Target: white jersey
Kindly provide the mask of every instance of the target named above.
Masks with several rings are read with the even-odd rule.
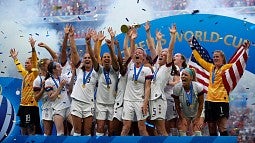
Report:
[[[98,86],[96,96],[96,101],[97,103],[106,104],[114,104],[116,93],[116,88],[118,80],[118,71],[115,71],[111,66],[109,73],[107,73],[104,71],[103,66],[100,65],[99,67],[98,76]],[[108,78],[109,75],[109,80],[107,80]],[[109,84],[106,83],[108,82]]]
[[[66,76],[68,80],[66,81],[70,82],[72,75],[71,65],[70,64],[68,60],[66,63],[62,68],[62,75]]]
[[[174,87],[173,91],[173,95],[178,96],[180,101],[180,105],[182,109],[182,111],[186,117],[195,117],[198,111],[198,105],[199,107],[198,98],[198,94],[199,94],[203,91],[203,87],[199,83],[192,81],[192,83],[193,89],[192,87],[188,96],[187,94],[183,87],[181,82],[177,83]],[[190,105],[187,105],[188,100],[190,103],[191,101]],[[203,96],[205,95],[201,95],[199,96]],[[190,96],[191,95],[193,96]]]
[[[52,102],[49,98],[48,94],[46,94],[48,93],[44,91],[42,97],[41,96],[42,105],[41,107],[42,109],[51,108]],[[45,78],[45,76],[38,75],[34,81],[33,84],[33,88],[37,90],[38,91],[40,91],[42,87],[42,83]]]
[[[172,68],[171,64],[167,65],[163,65],[160,67],[158,67],[154,66],[154,75],[153,79],[151,83],[151,93],[150,100],[154,100],[162,96],[162,99],[165,100],[166,100],[166,98],[165,94],[164,89],[166,86],[170,76],[170,71],[171,73]]]
[[[67,94],[67,90],[65,86],[64,86],[59,96],[60,97],[58,97],[53,101],[52,102],[52,108],[56,110],[60,110],[70,107],[70,102],[69,98]],[[45,85],[46,91],[51,90],[56,91],[60,84],[60,81],[64,80],[62,79],[68,80],[66,76],[61,76],[60,75],[59,80],[57,79],[53,79],[55,78],[50,77],[45,81]]]
[[[173,93],[173,87],[175,86],[167,84],[165,88],[164,87],[164,91],[165,93],[166,99],[171,99],[173,101],[174,100],[172,96],[171,96]],[[168,82],[173,81],[174,76],[171,75],[171,72],[169,78]],[[179,67],[175,65],[175,66],[179,72]]]
[[[152,74],[151,68],[142,66],[139,68],[137,68],[135,66],[133,62],[130,62],[128,66],[128,70],[127,73],[128,75],[127,80],[127,84],[124,96],[124,100],[131,101],[144,101],[145,91],[145,82],[146,78],[151,78]],[[137,81],[135,81],[134,67],[135,68],[136,68],[136,76],[139,73],[139,76],[137,77]],[[141,69],[140,74],[139,72],[140,69]]]
[[[97,74],[94,70],[93,67],[91,71],[85,71],[85,72],[81,69],[81,65],[80,68],[76,69],[77,79],[72,92],[71,97],[75,99],[86,103],[90,103],[94,101],[94,97],[95,89],[97,81]]]
[[[117,108],[123,105],[124,95],[127,83],[127,74],[126,74],[123,76],[120,75],[119,82],[118,80],[117,95],[115,101],[115,103],[114,107]]]

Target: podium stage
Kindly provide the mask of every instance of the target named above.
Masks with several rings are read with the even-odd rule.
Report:
[[[15,136],[12,142],[23,143],[110,143],[161,143],[237,143],[237,136],[228,136],[224,137],[220,136],[216,137],[206,136],[197,137],[193,136],[194,137],[188,136],[183,137],[175,136],[170,136],[166,137],[158,136],[146,136],[148,137],[142,136],[114,136],[110,137],[106,136],[99,137],[95,136],[90,137],[86,136],[81,136],[77,137],[73,136],[59,136],[61,137],[53,136],[47,136],[49,137],[41,136]]]

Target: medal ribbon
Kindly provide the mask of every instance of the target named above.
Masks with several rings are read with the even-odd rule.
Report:
[[[91,68],[90,72],[86,75],[86,71],[84,71],[83,78],[83,84],[84,86],[87,82],[87,81],[91,74],[93,69]]]
[[[106,83],[108,86],[110,83],[110,79],[109,72],[106,72],[104,68],[103,71]]]
[[[137,75],[136,72],[136,68],[134,64],[134,77],[135,81],[137,81],[143,67],[143,64],[139,69]]]

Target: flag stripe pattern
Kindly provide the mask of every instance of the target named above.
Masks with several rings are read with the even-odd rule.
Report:
[[[191,57],[188,62],[189,68],[191,68],[195,69],[196,73],[196,77],[198,82],[203,85],[203,90],[207,92],[208,91],[209,79],[210,73],[203,68],[196,60],[193,55],[193,52],[191,56]],[[208,52],[205,48],[201,46],[195,37],[193,35],[192,40],[192,45],[198,52],[202,58],[206,61],[210,63],[213,63],[213,61]]]
[[[228,93],[230,93],[236,86],[238,82],[241,78],[245,70],[247,61],[248,59],[248,51],[249,53],[248,47],[247,49],[248,44],[243,44],[243,46],[242,44],[228,62],[234,64],[227,70],[222,75],[223,83]]]

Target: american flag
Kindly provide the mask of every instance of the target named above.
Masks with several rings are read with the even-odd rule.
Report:
[[[242,76],[245,70],[246,65],[248,58],[248,48],[246,48],[250,45],[246,43],[242,45],[241,45],[231,58],[228,63],[232,63],[233,65],[227,70],[222,74],[223,83],[228,93],[232,91],[236,86],[238,82]],[[208,71],[207,71],[197,62],[192,53],[192,55],[188,63],[188,64],[190,68],[194,68],[196,71],[196,73],[197,81],[203,85],[205,91],[208,92],[209,78],[210,75]],[[207,50],[200,45],[194,36],[192,38],[192,44],[198,52],[202,58],[206,61],[210,63],[213,63],[213,61],[209,54]]]
[[[191,57],[188,62],[189,68],[191,68],[195,69],[196,73],[196,75],[197,81],[203,85],[203,89],[207,92],[208,91],[209,79],[210,73],[203,68],[196,60],[194,57],[193,52],[191,56]],[[200,45],[195,37],[193,35],[192,40],[192,45],[198,52],[202,58],[206,61],[210,63],[213,63],[213,61],[209,54],[207,50]]]
[[[230,93],[236,86],[238,82],[242,76],[245,70],[247,61],[248,59],[248,54],[249,50],[248,49],[249,45],[246,41],[246,43],[242,44],[231,58],[228,63],[232,63],[233,65],[227,70],[226,70],[224,74],[222,74],[223,83],[228,93]]]

